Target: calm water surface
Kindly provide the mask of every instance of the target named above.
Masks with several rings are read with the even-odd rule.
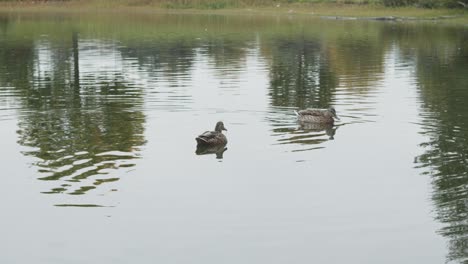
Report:
[[[296,17],[193,15],[162,15],[36,16],[24,14],[2,14],[0,18],[0,140],[2,218],[0,228],[0,263],[370,263],[467,263],[468,257],[468,28],[426,24],[387,23],[363,21],[335,21]],[[227,149],[216,154],[196,155],[195,136],[213,128],[217,120],[224,120],[229,141]],[[334,106],[341,119],[333,127],[298,126],[293,112],[296,108]]]

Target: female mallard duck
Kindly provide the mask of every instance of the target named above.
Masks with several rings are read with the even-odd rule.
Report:
[[[334,118],[339,119],[336,114],[335,108],[331,107],[327,109],[314,109],[310,108],[305,110],[295,111],[299,121],[302,122],[318,123],[329,124],[333,124],[334,122]]]
[[[227,140],[226,135],[222,134],[222,130],[228,131],[227,130],[224,126],[223,122],[219,121],[216,125],[215,127],[215,131],[207,131],[197,137],[196,136],[197,145],[223,145],[227,144]]]

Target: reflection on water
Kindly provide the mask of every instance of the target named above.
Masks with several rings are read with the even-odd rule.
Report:
[[[464,264],[468,259],[468,103],[468,80],[466,76],[468,65],[468,31],[437,31],[434,36],[440,36],[441,41],[430,41],[431,44],[419,49],[416,54],[417,58],[416,72],[420,80],[419,87],[423,110],[421,114],[421,132],[428,140],[420,145],[425,152],[417,158],[420,167],[424,169],[424,173],[431,176],[433,189],[432,195],[437,213],[437,220],[445,224],[439,232],[449,239],[449,260],[461,260]]]
[[[271,56],[273,59],[270,73],[271,77],[271,88],[272,105],[277,106],[293,106],[301,109],[308,108],[324,108],[329,106],[332,99],[332,95],[336,88],[337,84],[336,76],[330,67],[329,58],[323,49],[326,48],[321,45],[320,41],[314,38],[302,36],[289,39],[279,38],[271,40]]]
[[[417,89],[418,98],[405,98],[420,106],[419,118],[413,119],[402,112],[400,125],[410,120],[417,125],[425,141],[401,146],[406,152],[423,151],[416,159],[418,170],[432,177],[432,195],[436,217],[444,226],[439,232],[449,240],[448,259],[459,262],[467,261],[468,151],[468,30],[459,28],[387,23],[304,20],[278,22],[280,18],[179,15],[143,16],[118,22],[105,16],[102,20],[63,18],[59,22],[42,17],[19,17],[0,15],[0,121],[17,120],[16,134],[22,153],[33,167],[34,177],[47,186],[41,193],[64,197],[56,207],[104,207],[113,205],[94,203],[94,195],[114,194],[120,190],[115,186],[124,176],[132,177],[150,139],[157,141],[156,148],[166,148],[160,152],[181,153],[186,162],[211,170],[213,165],[239,161],[243,155],[256,159],[274,157],[281,161],[293,156],[307,159],[332,145],[334,151],[346,151],[346,144],[355,140],[348,134],[353,127],[362,133],[393,120],[378,111],[380,99],[385,98],[385,107],[398,111],[406,107],[395,98],[387,98],[392,90],[402,86]],[[193,155],[193,138],[186,132],[202,121],[217,120],[228,115],[234,126],[230,135],[230,159],[222,163],[212,163],[223,158],[227,147],[197,148]],[[333,126],[297,122],[293,110],[334,106],[342,119]],[[392,140],[393,131],[379,136],[378,144],[400,145]],[[387,76],[400,71],[410,72],[411,80],[393,79],[389,81]],[[69,197],[90,197],[91,203],[68,202]],[[159,126],[149,136],[146,128],[159,122]],[[406,161],[395,160],[395,167],[405,167]],[[255,153],[244,153],[248,146],[255,145]],[[297,163],[293,163],[286,171],[297,169]],[[209,155],[210,159],[205,160],[195,155]],[[379,145],[373,150],[384,152]]]
[[[375,91],[379,82],[382,78],[385,53],[388,43],[383,43],[379,35],[371,31],[358,32],[357,36],[338,36],[338,41],[325,44],[320,34],[306,34],[301,31],[298,35],[286,36],[282,35],[271,38],[268,42],[268,52],[263,52],[271,59],[270,80],[270,91],[272,110],[277,115],[269,118],[275,128],[272,130],[280,143],[307,145],[313,145],[322,143],[334,138],[336,128],[321,128],[314,124],[300,124],[299,130],[291,120],[292,109],[325,108],[338,105],[337,112],[344,113],[346,121],[339,123],[343,125],[364,122],[373,122],[374,118],[373,108]],[[297,146],[291,151],[300,151],[321,148],[324,146],[313,146],[305,147]],[[356,52],[365,50],[367,52]]]
[[[329,140],[333,140],[335,136],[338,127],[331,124],[325,124],[305,122],[297,122],[296,127],[281,127],[273,129],[274,134],[278,139],[279,144],[296,144],[300,146],[304,146],[304,148],[294,148],[293,152],[324,148],[318,145]]]
[[[223,159],[223,155],[227,148],[225,145],[217,145],[213,146],[205,145],[197,145],[196,152],[194,152],[198,155],[207,155],[214,154],[216,157],[216,159]]]
[[[125,79],[126,70],[115,57],[115,47],[95,41],[91,49],[87,43],[79,43],[77,34],[70,35],[70,45],[58,46],[44,37],[32,42],[25,42],[19,46],[14,42],[3,42],[2,61],[6,62],[2,80],[14,88],[20,108],[24,109],[18,117],[18,141],[21,145],[30,147],[22,153],[35,158],[33,164],[38,168],[38,180],[54,182],[49,190],[43,190],[44,194],[64,193],[74,195],[81,195],[98,188],[100,193],[105,192],[106,183],[111,183],[120,180],[115,176],[114,170],[130,170],[135,164],[133,160],[139,157],[139,148],[145,143],[144,128],[145,117],[141,110],[143,95],[142,90]],[[15,63],[19,58],[23,63]],[[94,63],[87,63],[90,59]]]
[[[308,122],[299,122],[299,125],[302,130],[314,132],[320,132],[324,131],[327,136],[328,136],[330,140],[333,140],[336,133],[336,131],[338,128],[336,125],[335,127],[331,124],[312,123]]]

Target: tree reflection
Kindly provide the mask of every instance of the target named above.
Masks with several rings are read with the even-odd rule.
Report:
[[[111,100],[96,102],[86,101],[82,107],[76,107],[79,96],[71,98],[56,97],[52,96],[47,98],[38,98],[39,101],[47,101],[42,107],[28,108],[29,112],[20,118],[18,134],[20,135],[19,143],[32,148],[32,151],[25,151],[24,154],[33,156],[40,159],[35,163],[42,175],[39,179],[50,181],[64,180],[68,183],[45,193],[53,193],[69,191],[70,194],[82,194],[87,191],[95,188],[102,183],[117,180],[117,178],[105,176],[107,174],[113,175],[110,170],[134,166],[134,159],[138,157],[138,147],[144,144],[143,130],[144,116],[140,111],[134,111],[134,107],[131,102],[123,103]],[[115,84],[102,89],[101,96],[111,96],[126,90],[126,86]],[[52,102],[65,99],[70,102],[70,108],[57,108],[51,107]],[[90,177],[94,178],[93,185],[81,186],[77,188],[69,182],[79,182]]]
[[[293,107],[297,109],[301,109],[311,107],[317,107],[321,108],[328,107],[332,101],[332,95],[336,87],[337,81],[335,75],[329,67],[329,62],[323,45],[318,39],[302,34],[291,37],[279,36],[273,38],[269,41],[270,49],[264,49],[264,53],[270,53],[271,58],[270,73],[270,89],[271,103],[273,107]],[[279,121],[273,131],[278,138],[279,144],[297,144],[304,145],[319,144],[326,141],[330,138],[327,131],[334,130],[330,128],[309,129],[304,125],[289,122]],[[295,116],[290,116],[291,121],[294,122]],[[275,110],[275,115],[277,115],[282,111]],[[292,109],[286,108],[292,114]]]
[[[0,83],[6,87],[14,87],[17,99],[22,105],[18,125],[19,144],[27,147],[23,153],[33,158],[42,180],[51,182],[52,187],[43,193],[83,194],[94,189],[102,189],[108,183],[118,181],[121,175],[135,165],[135,159],[139,157],[139,148],[145,144],[144,129],[146,120],[141,108],[144,100],[143,90],[125,73],[129,70],[122,61],[137,61],[139,69],[130,73],[136,79],[150,79],[139,75],[143,72],[153,78],[165,77],[169,85],[180,87],[180,76],[190,75],[198,56],[207,56],[221,75],[234,74],[248,55],[248,43],[259,43],[260,52],[269,68],[270,80],[269,92],[272,111],[267,115],[280,144],[319,145],[335,137],[336,127],[295,123],[292,110],[313,107],[325,108],[333,105],[338,89],[346,90],[346,95],[355,92],[360,99],[382,78],[386,51],[397,41],[401,59],[415,65],[423,106],[423,133],[429,140],[422,145],[426,151],[416,160],[433,178],[433,197],[438,219],[446,226],[439,232],[450,240],[450,260],[465,261],[468,257],[467,247],[468,181],[468,85],[466,75],[468,64],[468,31],[458,29],[388,24],[373,25],[370,33],[362,23],[351,30],[353,34],[335,33],[341,26],[326,30],[331,32],[322,39],[312,33],[321,31],[312,25],[309,31],[289,35],[266,27],[270,35],[259,30],[260,41],[255,42],[252,34],[228,38],[223,35],[210,38],[205,31],[205,20],[194,23],[181,23],[193,27],[181,33],[190,37],[170,35],[183,27],[170,20],[158,27],[156,33],[152,24],[137,34],[148,36],[149,40],[105,45],[99,40],[88,38],[89,45],[84,50],[78,31],[62,30],[69,33],[65,43],[57,43],[39,33],[39,29],[30,25],[20,30],[16,39],[8,38],[10,24],[8,20],[0,20]],[[198,149],[197,154],[213,154],[222,159],[224,147],[219,149]],[[140,29],[140,24],[126,25],[127,20],[117,25],[124,28],[128,34]],[[100,64],[109,60],[115,61],[120,66],[103,69]],[[237,34],[246,24],[240,23],[229,29]],[[96,48],[109,53],[109,58],[94,52]],[[100,34],[108,30],[92,26]],[[112,33],[101,38],[115,38]],[[87,67],[82,67],[82,61],[87,61]]]
[[[436,207],[437,219],[446,225],[439,232],[449,239],[449,260],[464,261],[468,259],[468,169],[468,103],[468,82],[466,76],[466,70],[468,66],[468,30],[446,29],[444,31],[432,32],[430,41],[426,36],[424,48],[419,49],[416,54],[416,64],[424,112],[422,119],[423,134],[430,140],[420,145],[425,148],[425,153],[418,157],[419,165],[425,169],[425,173],[431,175],[433,179],[433,199]],[[451,44],[445,45],[449,39]]]
[[[197,47],[197,43],[192,40],[189,40],[182,38],[174,40],[157,41],[141,45],[130,46],[118,48],[123,57],[127,57],[136,58],[141,66],[146,68],[152,77],[160,77],[159,75],[163,76],[174,86],[178,85],[175,73],[179,76],[188,75],[192,69],[195,57],[195,47]]]
[[[365,35],[346,38],[341,38],[327,46],[327,56],[332,72],[336,75],[339,80],[339,85],[347,89],[355,91],[363,95],[374,88],[377,83],[383,78],[385,55],[389,45],[390,41],[383,38],[380,32],[373,32],[373,34],[366,33]]]
[[[238,77],[239,71],[244,65],[247,55],[247,44],[245,40],[241,38],[237,39],[219,38],[211,38],[206,43],[202,53],[204,53],[212,59],[214,63],[214,66],[220,78]]]
[[[367,32],[360,27],[351,29],[357,33],[344,38],[339,38],[334,41],[327,41],[317,38],[312,34],[304,32],[289,36],[279,36],[270,40],[271,66],[270,74],[271,78],[270,88],[271,104],[276,108],[285,107],[297,109],[314,108],[327,108],[333,105],[338,89],[346,90],[348,94],[358,94],[358,96],[364,96],[373,89],[382,76],[386,47],[385,42],[381,38],[378,31]],[[280,142],[286,141],[290,143],[317,144],[334,138],[335,129],[331,128],[323,129],[305,129],[304,125],[299,126],[299,132],[286,123],[286,127],[274,128],[274,132],[279,134],[292,133],[290,137],[281,137]],[[295,134],[301,133],[300,138]],[[326,135],[327,139],[322,138]]]
[[[23,107],[18,124],[19,144],[30,147],[22,153],[35,158],[34,165],[38,167],[40,180],[57,182],[55,186],[43,193],[66,193],[74,195],[83,194],[102,185],[103,183],[117,181],[119,172],[135,165],[134,159],[139,157],[138,150],[145,142],[143,133],[145,118],[139,107],[142,103],[143,96],[141,91],[116,78],[106,80],[99,77],[108,74],[97,69],[92,70],[95,77],[103,82],[91,87],[81,85],[79,62],[83,55],[79,51],[78,33],[72,33],[71,45],[60,44],[56,47],[50,47],[55,44],[46,40],[32,42],[6,43],[0,49],[1,61],[8,62],[4,66],[2,81],[18,90],[20,94],[19,98]],[[13,62],[21,59],[21,64]],[[110,75],[119,76],[118,72]]]
[[[327,59],[318,40],[301,37],[297,38],[276,38],[271,41],[271,49],[272,63],[270,73],[271,79],[270,88],[270,92],[272,99],[272,105],[277,106],[292,106],[300,108],[313,107],[328,107],[331,101],[331,95],[336,85],[336,79],[334,75],[330,70]]]

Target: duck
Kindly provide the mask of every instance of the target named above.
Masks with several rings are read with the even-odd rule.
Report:
[[[197,146],[204,146],[225,145],[227,144],[227,140],[226,136],[222,133],[223,130],[226,131],[228,130],[224,127],[224,123],[222,121],[218,121],[216,124],[215,129],[214,131],[207,131],[195,138],[197,142]]]
[[[327,109],[323,109],[309,108],[304,110],[296,111],[295,112],[295,113],[297,117],[300,122],[316,123],[327,124],[333,124],[335,120],[333,119],[335,118],[339,120],[339,119],[334,108],[332,107],[331,107]]]

